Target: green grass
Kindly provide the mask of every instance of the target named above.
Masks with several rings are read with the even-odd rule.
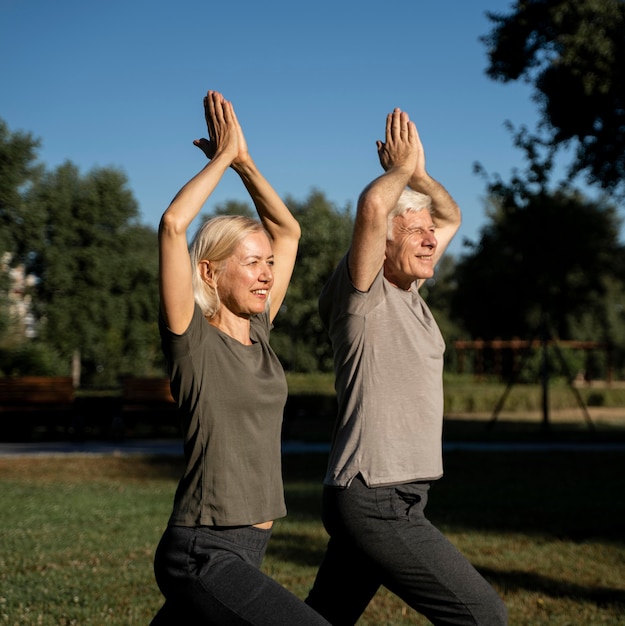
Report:
[[[289,389],[289,393],[294,394],[304,394],[311,393],[319,395],[335,395],[334,384],[334,375],[326,373],[302,373],[286,372]]]
[[[516,384],[509,388],[505,383],[491,380],[477,380],[474,376],[446,374],[445,379],[445,440],[450,441],[528,441],[545,440],[597,442],[618,440],[625,441],[625,386],[621,381],[610,385],[598,383],[572,388],[562,379],[552,379],[547,387],[547,416],[543,408],[544,390],[540,384]],[[336,410],[332,375],[324,374],[290,374],[288,376],[290,400],[297,409],[287,413],[285,433],[286,438],[313,441],[330,441]],[[496,407],[500,409],[495,416]]]
[[[623,533],[625,514],[625,454],[614,452],[537,453],[539,452],[447,452],[445,477],[433,487],[428,509],[430,517],[497,588],[509,607],[511,626],[625,624],[625,549]],[[0,625],[146,625],[162,600],[152,576],[152,555],[170,511],[171,500],[180,468],[178,458],[74,457],[0,459],[0,488],[2,492],[0,526]],[[306,596],[325,548],[326,537],[319,520],[320,483],[325,463],[325,455],[285,456],[285,476],[289,517],[277,522],[263,568],[300,597]],[[369,626],[420,624],[428,623],[389,593],[380,591],[358,624]]]
[[[472,375],[462,375],[446,373],[444,378],[445,408],[448,413],[467,412],[481,412],[490,413],[501,399],[508,385],[496,379],[477,378]],[[575,388],[583,402],[590,407],[625,407],[625,386],[621,380],[609,385],[600,381],[589,385],[581,385]],[[295,395],[308,394],[324,396],[335,396],[333,374],[322,373],[302,374],[287,373],[290,394]],[[513,384],[502,407],[508,411],[530,411],[542,409],[543,388],[539,381],[531,384]],[[578,407],[575,393],[563,378],[552,378],[547,385],[550,408],[554,410]]]
[[[456,376],[445,376],[445,408],[448,413],[467,412],[482,412],[491,413],[506,393],[502,409],[508,411],[529,411],[542,410],[543,394],[543,386],[537,382],[533,384],[514,384],[508,389],[506,382],[478,380],[471,376]],[[581,385],[573,388],[562,378],[550,380],[546,387],[549,407],[553,411],[579,407],[578,398],[588,407],[625,407],[625,387],[622,382],[610,384],[598,383],[590,385]]]

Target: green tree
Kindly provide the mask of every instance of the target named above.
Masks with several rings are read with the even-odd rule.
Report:
[[[456,273],[456,266],[457,260],[455,256],[447,253],[441,259],[436,267],[434,277],[426,281],[420,288],[420,292],[435,318],[447,345],[446,356],[446,368],[455,369],[457,364],[456,354],[452,347],[455,340],[465,336],[464,326],[452,317],[451,304],[458,285]]]
[[[0,118],[0,347],[16,344],[19,333],[15,331],[16,322],[10,314],[9,305],[10,272],[21,263],[20,253],[32,233],[24,206],[24,193],[41,172],[41,166],[36,163],[36,150],[40,143],[29,134],[21,132],[10,132],[5,122]]]
[[[570,322],[572,336],[579,340],[598,341],[603,341],[610,345],[612,350],[612,362],[615,376],[622,378],[625,373],[625,284],[623,278],[618,278],[614,276],[602,276],[597,278],[602,284],[603,297],[595,297],[590,300],[587,308],[577,316],[573,317]],[[587,353],[583,367],[589,379],[605,379],[607,375],[607,363],[602,351],[594,351]]]
[[[113,168],[95,169],[83,177],[74,165],[68,162],[50,173],[46,173],[28,194],[28,212],[36,227],[24,257],[30,271],[39,278],[33,300],[39,323],[39,338],[58,352],[65,367],[69,368],[73,353],[79,350],[83,368],[83,380],[95,384],[112,384],[120,374],[146,372],[160,360],[156,319],[158,308],[156,235],[153,230],[139,224],[137,205],[128,187],[125,174]]]
[[[457,288],[451,300],[454,318],[462,322],[471,337],[487,339],[537,336],[545,320],[549,320],[552,332],[563,339],[575,339],[576,321],[591,310],[595,316],[603,316],[609,306],[607,285],[623,284],[625,252],[619,241],[620,220],[615,207],[605,200],[597,202],[566,186],[550,192],[544,183],[545,170],[541,172],[538,185],[532,174],[516,175],[507,183],[496,177],[489,185],[490,208],[487,213],[489,221],[482,229],[479,242],[458,263],[456,272]],[[605,340],[608,327],[603,325],[601,334],[587,339]],[[535,163],[529,170],[542,171]]]
[[[318,312],[318,297],[323,286],[340,259],[348,251],[353,225],[350,205],[341,210],[328,201],[321,191],[314,189],[302,203],[291,197],[286,197],[286,203],[300,224],[302,234],[293,276],[281,311],[275,321],[275,327],[272,333],[272,345],[286,370],[302,372],[332,371],[331,351],[326,332],[322,325]],[[234,201],[229,201],[215,208],[207,218],[217,215],[240,215],[257,216],[250,204]]]
[[[276,319],[276,328],[272,342],[286,369],[305,372],[316,371],[332,371],[331,347],[318,312],[318,298],[322,288],[341,258],[347,252],[351,239],[353,219],[350,205],[339,209],[329,201],[321,191],[313,190],[303,202],[288,197],[286,202],[301,225],[302,236],[292,280],[281,313]]]
[[[253,209],[250,203],[233,200],[229,200],[222,204],[217,204],[214,210],[209,217],[224,215],[243,215],[248,217],[257,218],[257,214]]]
[[[569,172],[571,177],[585,173],[588,182],[623,195],[625,191],[625,2],[621,0],[518,0],[508,15],[487,14],[494,27],[482,40],[488,48],[489,62],[487,73],[491,78],[504,82],[523,80],[533,85],[535,101],[540,105],[542,119],[532,141],[552,153],[565,146],[575,146],[576,150]]]
[[[5,122],[0,118],[0,251],[15,254],[28,238],[31,233],[25,230],[26,224],[25,220],[24,195],[41,172],[41,165],[36,163],[36,151],[41,143],[30,134],[21,132],[10,132]],[[16,224],[22,228],[14,228]]]

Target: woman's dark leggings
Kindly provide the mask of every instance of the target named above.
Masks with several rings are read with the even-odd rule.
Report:
[[[236,626],[251,625],[329,625],[326,621],[302,601],[259,570],[272,531],[249,527],[217,529],[205,527],[169,527],[165,532],[156,551],[154,567],[157,583],[167,601],[151,622],[151,626],[193,626],[203,624]]]
[[[324,487],[323,506],[323,521],[330,538],[325,557],[306,602],[335,626],[350,626],[355,624],[381,585],[387,588],[436,625],[502,626],[507,623],[507,609],[494,590],[452,543],[427,520],[424,513],[429,487],[428,483],[414,483],[384,487],[368,488],[358,476],[347,489]]]

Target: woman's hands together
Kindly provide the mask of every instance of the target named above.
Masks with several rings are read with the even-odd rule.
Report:
[[[232,103],[224,98],[221,93],[214,91],[208,91],[204,101],[205,117],[209,138],[194,140],[194,145],[200,148],[210,160],[223,153],[228,159],[230,164],[235,170],[237,165],[242,165],[250,158],[244,134],[236,116]]]

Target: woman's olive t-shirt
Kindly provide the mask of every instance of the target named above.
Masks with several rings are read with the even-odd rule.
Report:
[[[161,315],[160,328],[163,351],[168,363],[172,393],[177,402],[184,438],[185,469],[176,492],[169,525],[196,526],[200,525],[217,526],[253,525],[286,515],[281,464],[281,427],[287,395],[287,383],[281,364],[269,344],[270,320],[267,312],[251,318],[251,346],[244,345],[208,323],[197,304],[192,321],[184,334],[178,336],[167,329]]]

